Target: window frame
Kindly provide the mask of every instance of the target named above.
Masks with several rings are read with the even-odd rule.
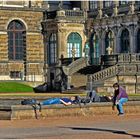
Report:
[[[24,57],[26,45],[25,46],[26,38],[26,32],[24,24],[20,21],[18,20],[14,20],[10,22],[7,29],[8,39],[8,59],[11,60],[16,61],[20,60],[24,60]]]
[[[67,56],[68,58],[72,58],[73,54],[72,56],[72,50],[73,46],[75,50],[75,56],[73,57],[81,57],[82,55],[82,50],[81,52],[82,48],[82,40],[81,36],[77,33],[75,32],[71,32],[73,33],[70,33],[67,39]]]
[[[49,55],[49,60],[48,58],[49,62],[48,60],[49,64],[53,64],[57,63],[57,40],[56,33],[52,33],[49,38],[49,49],[48,53],[49,51],[48,57]]]
[[[98,8],[98,1],[89,1],[89,10],[94,10]]]

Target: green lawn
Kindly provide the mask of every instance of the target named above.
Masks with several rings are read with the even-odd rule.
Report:
[[[77,95],[82,96],[86,96],[86,93],[82,92],[83,91],[73,92],[64,92],[63,94],[61,93],[34,93],[33,88],[30,86],[23,84],[25,83],[15,82],[0,82],[0,97],[37,97],[35,96],[39,97],[37,96],[53,97],[68,96],[66,97],[71,96],[75,96]],[[129,94],[129,97],[132,98],[140,98],[140,94]],[[105,93],[97,93],[100,95],[108,95],[108,96],[111,94]]]
[[[27,85],[21,83],[15,82],[0,82],[0,93],[10,93],[25,92],[33,92],[33,88]]]

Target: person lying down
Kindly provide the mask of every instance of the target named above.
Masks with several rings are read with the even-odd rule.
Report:
[[[97,102],[110,102],[112,100],[111,97],[105,96],[99,96],[93,89],[92,91],[88,91],[86,96],[85,98],[83,97],[78,96],[74,96],[67,98],[69,97],[61,98],[50,98],[39,103],[39,105],[49,105],[58,104],[62,104],[66,106],[74,104],[84,103],[84,104],[88,103]]]

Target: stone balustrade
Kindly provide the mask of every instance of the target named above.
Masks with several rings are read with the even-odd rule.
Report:
[[[83,58],[85,57],[78,59],[70,64],[71,65],[65,66],[63,66],[64,73],[67,75],[71,75],[76,72],[82,68],[86,67],[88,65],[87,60],[87,58]]]
[[[56,12],[57,11],[44,12],[44,20],[48,19],[52,19],[58,17],[63,17],[61,16],[65,17],[69,17],[73,18],[74,17],[79,18],[83,18],[84,16],[84,11],[78,10],[73,11],[75,10],[66,10],[62,9],[60,10]]]
[[[116,65],[114,66],[112,66],[103,70],[91,75],[89,75],[87,76],[92,78],[87,78],[93,81],[91,82],[95,82],[103,80],[110,77],[115,76],[118,72],[118,66]]]

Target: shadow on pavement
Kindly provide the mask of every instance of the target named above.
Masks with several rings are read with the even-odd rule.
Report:
[[[75,127],[62,127],[65,128],[69,128],[73,130],[89,130],[98,131],[107,132],[111,132],[117,134],[127,135],[131,136],[135,138],[140,138],[140,135],[132,134],[130,134],[124,131],[113,130],[107,129],[93,128],[89,128]]]

